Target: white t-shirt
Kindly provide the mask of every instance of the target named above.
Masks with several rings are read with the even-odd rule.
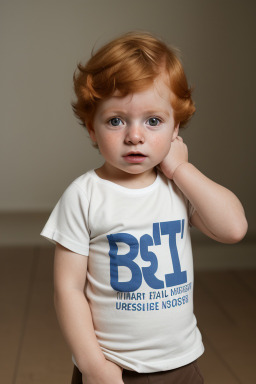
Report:
[[[96,335],[100,346],[106,358],[126,369],[147,373],[174,369],[192,362],[202,354],[204,349],[193,311],[193,264],[189,225],[189,220],[192,210],[191,205],[174,183],[159,173],[153,184],[143,189],[129,189],[98,177],[93,169],[78,178],[67,188],[55,207],[41,234],[52,241],[57,242],[74,252],[89,257],[85,293],[91,309]]]

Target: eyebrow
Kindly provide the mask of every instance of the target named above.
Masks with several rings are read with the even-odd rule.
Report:
[[[160,113],[160,114],[162,113],[168,116],[170,116],[170,112],[169,111],[164,109],[165,110],[161,109],[157,109],[153,110],[149,110],[145,111],[145,114],[148,115],[156,115]]]
[[[142,113],[145,115],[154,115],[163,114],[169,117],[171,115],[170,111],[161,109],[154,109],[150,110],[147,110]],[[120,115],[127,113],[123,110],[109,108],[107,109],[102,111],[102,114],[105,115],[109,114]]]

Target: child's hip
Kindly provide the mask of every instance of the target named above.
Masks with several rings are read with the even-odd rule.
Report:
[[[124,384],[177,384],[175,383],[184,384],[203,384],[204,380],[202,375],[199,369],[196,361],[189,364],[179,368],[171,370],[152,373],[138,373],[133,371],[123,370],[123,378]],[[82,384],[82,376],[80,372],[75,365],[71,384]]]

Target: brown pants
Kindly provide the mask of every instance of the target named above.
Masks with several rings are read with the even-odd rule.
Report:
[[[204,380],[196,362],[196,361],[185,366],[172,370],[166,371],[147,374],[143,373],[138,373],[133,371],[123,370],[123,380],[125,384],[203,384]],[[82,384],[82,374],[75,365],[71,384]]]

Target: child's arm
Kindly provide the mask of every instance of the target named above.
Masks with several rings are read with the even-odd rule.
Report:
[[[234,243],[239,241],[245,236],[247,229],[247,223],[242,205],[236,196],[232,192],[211,180],[201,173],[198,169],[188,162],[188,153],[187,148],[181,137],[177,137],[172,144],[169,153],[160,165],[163,172],[168,178],[172,179],[179,188],[189,200],[196,210],[191,219],[192,224],[210,237],[220,242],[227,243]]]
[[[122,369],[115,364],[105,359],[97,340],[94,329],[90,308],[84,293],[88,257],[74,253],[57,243],[55,252],[54,269],[54,301],[58,319],[65,338],[74,356],[79,368],[83,375],[83,381],[87,384],[123,384],[122,375]]]

